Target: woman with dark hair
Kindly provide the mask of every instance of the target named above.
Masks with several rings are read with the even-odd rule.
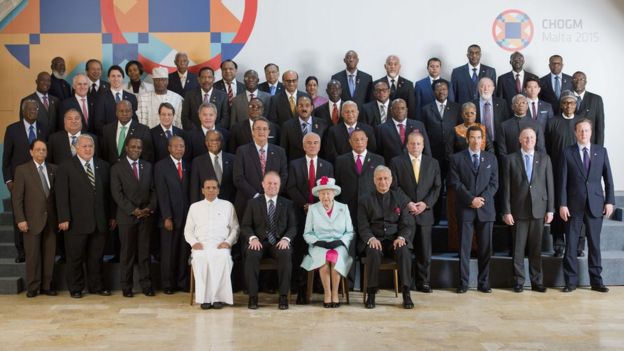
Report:
[[[125,71],[129,79],[129,81],[125,89],[127,91],[136,95],[151,91],[155,91],[154,90],[153,84],[143,81],[141,78],[144,72],[142,64],[139,61],[133,60],[127,63],[125,67]]]
[[[314,109],[328,102],[328,98],[321,96],[317,95],[318,93],[318,79],[314,76],[310,76],[306,78],[305,84],[306,92],[311,96],[314,107]]]

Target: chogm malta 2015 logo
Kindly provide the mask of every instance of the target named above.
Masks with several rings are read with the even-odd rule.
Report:
[[[527,14],[521,11],[514,9],[509,9],[499,14],[494,21],[492,27],[492,35],[496,43],[503,49],[509,51],[517,51],[526,48],[530,43],[534,34],[534,28],[533,23]]]

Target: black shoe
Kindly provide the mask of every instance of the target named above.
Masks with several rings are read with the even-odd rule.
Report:
[[[211,309],[213,306],[209,303],[202,303],[200,306],[201,309],[204,310]]]
[[[254,309],[252,310],[258,309],[258,300],[257,296],[251,296],[249,297],[248,308],[250,309]]]
[[[562,292],[567,293],[569,293],[577,289],[575,288],[577,287],[566,285],[562,290]]]
[[[171,295],[174,294],[174,289],[170,288],[164,288],[163,291],[163,293],[167,295]]]
[[[584,251],[578,251],[577,253],[577,257],[583,257],[585,256]]]
[[[297,305],[307,305],[308,303],[306,296],[306,293],[299,292],[297,295],[296,302]]]
[[[478,287],[478,291],[484,293],[492,293],[492,289],[490,287],[484,286],[482,287]]]
[[[547,288],[542,285],[536,285],[531,288],[532,290],[537,292],[544,293],[547,291]]]
[[[41,295],[53,296],[57,296],[57,291],[52,289],[47,290],[41,289],[40,292]]]
[[[603,293],[607,293],[609,290],[609,288],[604,285],[598,285],[594,286],[591,286],[591,290]]]
[[[78,291],[79,292],[72,292],[70,296],[73,298],[82,298],[83,296],[82,292]]]
[[[324,308],[332,308],[333,304],[334,303],[328,302],[324,302],[323,305]]]
[[[432,293],[432,289],[431,289],[430,285],[426,284],[419,286],[417,286],[417,291],[419,291],[425,293]]]
[[[406,309],[411,309],[415,306],[414,305],[411,299],[410,292],[409,288],[404,288],[403,291],[403,308]]]
[[[339,308],[340,306],[340,302],[332,302],[331,304],[331,308]]]
[[[143,290],[143,294],[146,296],[152,297],[155,296],[154,290],[152,288],[148,288]]]
[[[516,284],[515,286],[514,284],[513,291],[516,293],[520,293],[524,291],[522,290],[524,290],[522,285],[518,284]]]
[[[555,250],[553,255],[555,258],[559,258],[563,257],[563,251],[559,250]]]
[[[25,261],[25,256],[21,255],[19,255],[19,256],[15,258],[15,263],[24,263]]]
[[[468,287],[466,286],[460,286],[456,289],[456,293],[461,294],[466,293],[468,289]]]
[[[213,308],[216,309],[222,309],[223,307],[224,306],[222,302],[214,302],[212,305]]]
[[[365,308],[370,309],[376,308],[375,307],[375,293],[369,293],[368,292],[367,297],[365,304]]]
[[[38,294],[38,292],[36,291],[29,291],[26,293],[26,297],[28,298],[32,298],[37,296]]]
[[[279,297],[279,301],[278,306],[280,310],[285,310],[289,308],[288,303],[288,299],[287,295],[280,295]]]
[[[101,296],[111,296],[111,291],[109,290],[103,289],[101,290],[95,292],[95,293]]]
[[[122,292],[124,297],[130,298],[134,296],[132,290],[123,290],[123,292]]]
[[[61,264],[62,264],[66,263],[66,259],[65,256],[59,256],[59,257],[56,261],[56,263]]]

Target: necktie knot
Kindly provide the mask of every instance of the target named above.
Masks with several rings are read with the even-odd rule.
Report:
[[[479,155],[477,154],[473,154],[472,156],[473,166],[475,170],[479,168]]]
[[[117,92],[115,98],[115,100],[118,104],[121,100],[121,97],[119,92]]]

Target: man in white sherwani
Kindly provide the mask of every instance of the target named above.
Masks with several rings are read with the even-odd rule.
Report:
[[[195,281],[195,301],[201,305],[201,309],[222,308],[224,304],[233,304],[233,295],[231,281],[231,274],[233,263],[231,256],[231,247],[236,243],[239,233],[239,225],[233,205],[229,202],[218,198],[219,186],[217,179],[206,179],[203,183],[202,192],[206,199],[190,205],[184,233],[186,241],[192,246],[192,264]]]
[[[168,72],[166,68],[162,67],[157,67],[153,69],[152,76],[154,90],[145,92],[138,95],[137,99],[138,103],[136,114],[140,123],[146,125],[151,129],[160,124],[159,109],[161,104],[167,102],[171,104],[174,108],[174,118],[173,125],[182,129],[181,117],[183,97],[176,93],[167,89],[168,81]]]

